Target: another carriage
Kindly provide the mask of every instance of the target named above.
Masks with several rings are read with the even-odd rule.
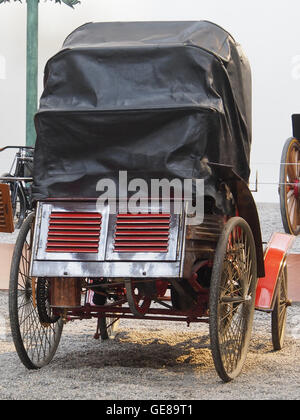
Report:
[[[70,320],[97,319],[96,337],[107,339],[113,333],[119,319],[145,319],[209,323],[212,357],[217,371],[223,381],[230,381],[240,373],[247,354],[255,308],[271,312],[274,349],[280,349],[283,342],[287,300],[286,254],[293,239],[288,235],[274,235],[264,253],[259,220],[254,200],[248,187],[251,138],[251,78],[249,64],[240,47],[228,33],[218,26],[208,22],[140,22],[136,23],[97,23],[81,26],[67,38],[61,51],[47,62],[44,89],[36,119],[37,140],[35,149],[33,193],[36,209],[24,222],[17,241],[12,263],[10,283],[10,314],[12,334],[19,357],[28,369],[40,368],[51,360],[57,348],[64,324]],[[153,185],[160,187],[153,193]]]

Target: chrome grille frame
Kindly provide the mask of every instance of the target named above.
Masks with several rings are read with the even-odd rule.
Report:
[[[170,214],[169,246],[167,252],[142,252],[132,253],[115,251],[114,244],[116,221],[116,214],[110,214],[108,205],[102,213],[101,230],[98,253],[54,252],[46,252],[49,223],[51,212],[97,212],[96,201],[55,201],[39,202],[37,206],[33,245],[33,249],[30,274],[34,277],[80,277],[131,278],[177,278],[181,276],[183,264],[185,221],[184,211],[182,215]],[[150,209],[157,213],[159,209]]]

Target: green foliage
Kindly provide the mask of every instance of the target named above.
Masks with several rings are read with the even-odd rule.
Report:
[[[78,0],[55,0],[55,3],[59,3],[61,4],[62,2],[69,6],[73,8],[75,5],[80,3],[80,1]],[[0,4],[6,2],[10,2],[10,0],[0,0]],[[22,2],[22,0],[13,0],[16,1]]]
[[[60,3],[62,2],[69,6],[73,8],[74,6],[75,5],[81,2],[78,0],[55,0],[56,4],[57,2]]]
[[[10,2],[10,0],[0,0],[0,4],[6,2]],[[15,0],[13,1],[18,1],[23,2],[20,0]]]

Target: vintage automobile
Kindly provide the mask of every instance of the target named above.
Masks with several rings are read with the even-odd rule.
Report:
[[[231,381],[240,373],[248,350],[255,308],[272,313],[272,332],[274,348],[278,350],[283,344],[287,308],[290,304],[287,294],[286,255],[294,237],[275,233],[264,252],[257,209],[249,188],[251,133],[251,74],[248,62],[240,47],[229,33],[212,22],[188,22],[89,23],[77,29],[67,37],[60,52],[50,59],[45,68],[44,89],[35,121],[37,136],[34,158],[33,193],[35,208],[22,225],[16,244],[11,267],[9,308],[12,334],[18,355],[28,369],[38,369],[51,361],[59,343],[64,323],[74,320],[97,319],[96,338],[106,339],[113,334],[119,319],[147,319],[209,324],[212,355],[217,372],[224,382]],[[169,181],[171,194],[161,188],[150,198],[149,188],[158,180]],[[189,185],[188,199],[178,190],[177,185]],[[203,204],[202,218],[197,211],[197,200]],[[203,180],[203,188],[197,189],[197,180]],[[135,212],[129,210],[133,200],[136,204]]]
[[[298,236],[300,232],[300,208],[299,204],[300,194],[299,196],[300,188],[300,115],[295,113],[292,117],[293,136],[286,141],[282,153],[280,169],[279,184],[280,207],[283,226],[286,233],[293,235]]]

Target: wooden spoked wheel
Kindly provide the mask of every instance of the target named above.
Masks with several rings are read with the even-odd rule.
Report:
[[[134,282],[134,280],[129,279],[125,280],[126,295],[129,307],[132,313],[137,317],[143,317],[148,311],[150,307],[152,302],[151,297],[144,295],[136,286]]]
[[[256,249],[251,229],[244,219],[236,217],[229,220],[222,233],[216,249],[212,273],[210,291],[210,335],[212,355],[216,369],[221,379],[226,382],[233,380],[241,371],[247,354],[252,328],[257,280]]]
[[[275,351],[281,350],[283,347],[285,337],[285,333],[287,314],[287,307],[292,305],[288,298],[288,293],[287,270],[286,262],[281,269],[278,279],[277,292],[274,308],[272,314],[272,323],[271,321],[272,329],[272,337],[273,347]]]
[[[300,194],[300,144],[298,140],[292,137],[291,139],[287,140],[282,153],[280,173],[279,192],[281,213],[283,225],[286,233],[294,235],[298,235],[300,232],[300,208],[299,204]]]
[[[53,316],[49,307],[47,300],[48,293],[47,282],[44,283],[41,291],[41,284],[39,285],[38,300],[37,297],[37,284],[39,280],[31,277],[29,272],[32,248],[34,215],[32,212],[23,223],[17,239],[12,260],[9,291],[9,310],[11,330],[15,347],[20,359],[28,369],[37,369],[43,367],[51,361],[55,353],[60,340],[63,327],[63,323],[61,319]],[[38,308],[39,301],[42,302],[42,308]]]

